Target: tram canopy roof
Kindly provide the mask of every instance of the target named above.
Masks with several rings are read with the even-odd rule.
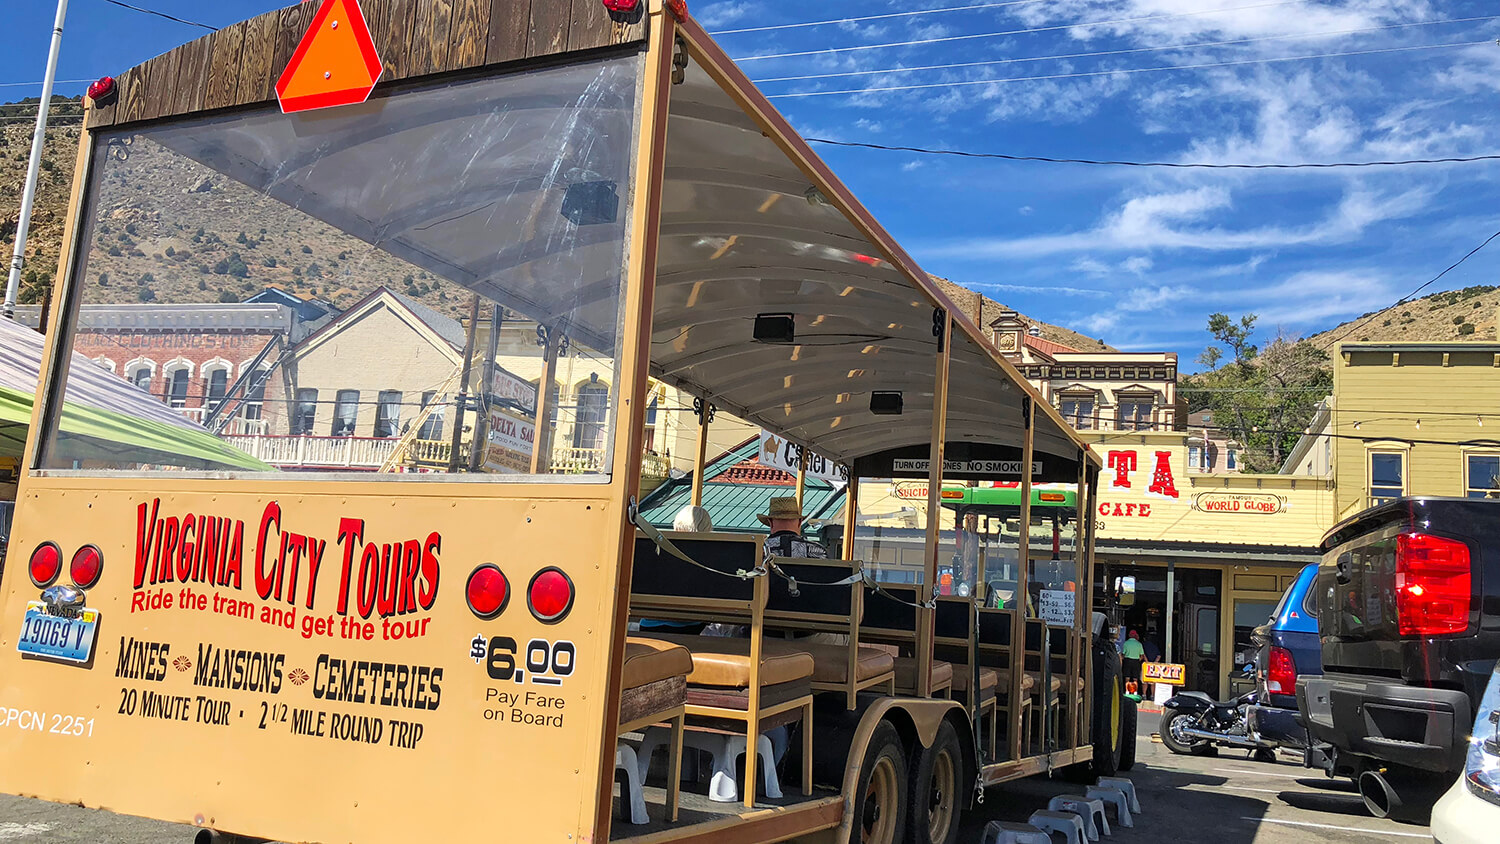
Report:
[[[952,342],[946,455],[969,464],[1018,458],[1023,437],[1023,396],[1036,399],[1035,447],[1045,480],[1075,480],[1085,444],[887,233],[694,20],[678,24],[691,58],[683,83],[670,86],[651,355],[654,376],[836,461],[884,470],[925,458],[932,433],[939,343]],[[632,72],[617,61],[628,41],[614,48],[508,73],[452,76],[467,88],[430,76],[416,96],[383,98],[380,87],[369,103],[288,119],[269,109],[212,113],[150,129],[153,141],[421,267],[452,279],[539,322],[566,313],[570,336],[597,350],[615,349],[618,313],[609,305],[619,266],[607,225],[588,237],[562,230],[554,216],[530,213],[559,196],[558,167],[582,155],[604,180],[626,152],[635,97]],[[543,158],[532,154],[557,140],[559,91],[574,91],[583,75],[592,132],[562,135],[563,149]],[[475,120],[487,120],[479,129],[496,135],[497,153],[471,159],[449,154],[451,139],[476,131]],[[760,314],[793,314],[796,335],[791,343],[761,343],[751,337]],[[422,40],[420,14],[404,28],[375,27],[383,53]],[[155,116],[195,114],[169,86],[156,92]],[[902,415],[877,416],[869,405],[874,392],[900,392]],[[589,46],[595,31],[576,22],[561,52]],[[952,338],[935,337],[935,307],[956,317]],[[91,120],[90,126],[131,122],[123,103]],[[517,244],[504,241],[504,232],[532,232],[544,217],[550,227]],[[551,285],[561,267],[584,279],[584,286]],[[494,209],[501,201],[525,214],[512,220]],[[645,27],[615,28],[616,34],[639,39]],[[240,104],[257,101],[241,79]],[[245,25],[279,25],[266,15]]]

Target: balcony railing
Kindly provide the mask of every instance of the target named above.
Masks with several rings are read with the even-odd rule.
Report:
[[[222,437],[226,442],[271,465],[286,469],[311,468],[366,470],[378,470],[388,463],[402,441],[398,438],[369,438],[295,435],[281,436],[227,434]],[[606,472],[606,451],[601,449],[559,448],[554,450],[551,470],[552,474],[585,474]],[[443,471],[449,466],[452,445],[449,441],[413,440],[406,443],[405,453],[397,464]],[[658,480],[667,478],[670,462],[666,457],[647,453],[643,458],[642,471],[644,478]],[[468,466],[469,443],[460,443],[460,465]]]

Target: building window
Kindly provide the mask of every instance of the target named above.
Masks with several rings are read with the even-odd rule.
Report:
[[[1085,430],[1094,428],[1095,399],[1091,396],[1063,396],[1060,401],[1060,410],[1066,421],[1078,430]]]
[[[336,394],[336,400],[330,435],[337,437],[342,436],[353,436],[357,422],[359,397],[359,390],[339,390]]]
[[[374,433],[374,437],[394,437],[399,435],[400,413],[403,392],[394,390],[380,391],[378,395]]]
[[[228,369],[219,368],[211,371],[205,379],[205,403],[210,412],[216,411],[223,400],[227,390],[227,383]]]
[[[308,435],[312,433],[317,414],[318,404],[318,390],[310,388],[297,389],[294,411],[291,423],[291,434],[296,435]]]
[[[252,382],[247,391],[242,413],[243,418],[247,420],[260,420],[263,416],[263,409],[266,387],[266,383],[269,379],[269,371],[262,369],[255,372],[252,377]]]
[[[190,370],[186,368],[173,370],[169,375],[169,405],[174,408],[186,408],[189,386],[189,380],[191,376]]]
[[[1372,506],[1399,498],[1405,494],[1404,473],[1405,454],[1401,452],[1372,452],[1370,456],[1370,496]]]
[[[1472,498],[1500,498],[1500,455],[1471,454],[1466,456],[1467,470],[1467,497]]]
[[[419,430],[418,439],[431,441],[441,440],[445,408],[440,405],[434,407],[435,391],[428,391],[423,393],[421,400],[423,411],[427,413]]]
[[[574,448],[587,449],[601,449],[604,445],[603,441],[608,403],[608,388],[600,384],[592,383],[579,388],[577,393],[573,442]]]
[[[1152,417],[1153,401],[1148,398],[1121,398],[1118,407],[1118,426],[1120,430],[1150,430],[1152,426]]]
[[[1238,466],[1237,449],[1233,447],[1229,447],[1226,453],[1226,470],[1237,470]]]
[[[137,387],[148,392],[150,391],[153,372],[151,368],[147,365],[140,365],[129,374],[129,380]]]
[[[1193,445],[1189,447],[1188,456],[1188,464],[1190,468],[1199,469],[1203,468],[1203,451],[1201,446]]]

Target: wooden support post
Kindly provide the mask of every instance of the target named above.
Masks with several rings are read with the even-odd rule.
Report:
[[[941,515],[941,487],[944,456],[952,319],[944,312],[936,322],[941,328],[936,366],[929,462],[926,536],[922,598],[924,603],[936,592]],[[932,609],[917,610],[917,694],[921,697],[931,697],[931,675],[935,614]],[[971,690],[972,695],[977,696],[977,690]]]
[[[808,452],[807,448],[800,448],[799,453],[799,461],[796,479],[795,495],[799,514],[805,518],[803,507],[805,495],[808,460]]]
[[[461,463],[460,454],[468,392],[473,360],[480,304],[480,298],[477,293],[472,296],[468,328],[461,366],[453,430],[450,442],[450,452],[447,471],[451,474],[457,472]],[[471,450],[479,447],[478,441],[472,441]],[[474,430],[476,434],[480,431],[476,424]]]
[[[705,400],[695,400],[694,409],[699,418],[695,460],[691,491],[691,506],[701,506],[702,502],[709,436],[709,431],[713,410],[712,406]]]
[[[1017,557],[1016,587],[1012,603],[1012,624],[1010,650],[1011,663],[1010,678],[1010,758],[1013,762],[1023,757],[1023,680],[1025,672],[1025,645],[1029,588],[1029,552],[1032,481],[1031,465],[1034,451],[1034,410],[1032,397],[1028,394],[1022,398],[1023,441],[1020,470],[1020,518]],[[1044,712],[1036,717],[1046,717]]]
[[[1066,693],[1071,731],[1068,749],[1079,747],[1082,718],[1079,705],[1080,698],[1076,684],[1085,660],[1084,653],[1088,646],[1088,637],[1085,593],[1091,591],[1085,552],[1086,525],[1094,517],[1088,501],[1088,451],[1079,450],[1078,478],[1075,495],[1076,501],[1075,534],[1073,542],[1075,619],[1070,638]]]
[[[550,470],[553,433],[550,419],[555,410],[552,389],[555,382],[561,337],[552,330],[544,330],[544,363],[543,374],[538,384],[537,410],[531,467],[531,474],[547,474]]]
[[[1092,585],[1094,579],[1098,576],[1095,558],[1095,539],[1094,519],[1090,518],[1087,524],[1086,539],[1083,543],[1084,553],[1082,558],[1087,566],[1087,575],[1082,582],[1089,584],[1085,601],[1085,625],[1084,636],[1086,644],[1085,652],[1085,699],[1083,710],[1082,739],[1087,740],[1091,737],[1094,685],[1092,681],[1094,668],[1092,638],[1095,591]],[[1095,467],[1087,469],[1088,511],[1091,515],[1097,510],[1099,480],[1099,472]]]
[[[850,561],[854,560],[855,540],[855,532],[857,524],[859,479],[851,471],[846,489],[842,560]]]

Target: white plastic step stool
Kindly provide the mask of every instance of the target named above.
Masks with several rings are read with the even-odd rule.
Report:
[[[1028,819],[1028,823],[1049,833],[1057,832],[1063,835],[1067,844],[1085,844],[1085,828],[1082,818],[1074,813],[1043,810],[1037,810]]]
[[[1102,800],[1066,795],[1059,795],[1049,800],[1048,810],[1074,813],[1083,819],[1085,834],[1091,842],[1100,840],[1101,833],[1107,836],[1112,834],[1110,829]]]
[[[1053,844],[1048,833],[1026,824],[992,821],[985,827],[981,844]]]
[[[1090,799],[1101,799],[1105,805],[1115,808],[1119,825],[1125,828],[1133,828],[1133,822],[1129,805],[1129,800],[1124,791],[1114,787],[1104,786],[1092,786],[1087,788],[1085,796]]]
[[[746,753],[746,736],[686,731],[683,736],[683,747],[708,752],[712,757],[713,772],[710,783],[709,798],[715,802],[735,802],[739,799],[736,775],[736,760]],[[779,799],[783,797],[775,767],[775,755],[771,740],[765,735],[760,735],[757,742],[758,760],[757,768],[764,773],[765,793],[768,798]],[[640,776],[643,780],[653,754],[658,747],[667,746],[671,733],[666,727],[654,726],[646,731],[640,745],[639,756]]]
[[[1097,784],[1102,787],[1114,787],[1119,789],[1127,795],[1130,809],[1134,814],[1140,814],[1142,810],[1138,799],[1136,790],[1131,780],[1121,777],[1100,777]]]
[[[615,769],[625,773],[625,783],[622,787],[622,801],[630,812],[629,822],[634,825],[641,825],[649,823],[641,782],[643,775],[640,769],[635,751],[626,743],[618,742],[615,757]]]

